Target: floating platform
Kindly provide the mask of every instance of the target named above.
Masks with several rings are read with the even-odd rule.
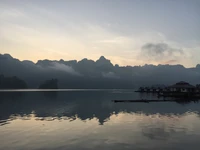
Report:
[[[196,102],[200,100],[200,99],[194,99],[196,100],[192,99],[193,100],[185,99],[178,99],[174,100],[176,99],[168,100],[146,100],[143,99],[139,100],[112,100],[112,102],[116,103],[120,103],[118,102],[123,103],[143,103],[158,102]]]

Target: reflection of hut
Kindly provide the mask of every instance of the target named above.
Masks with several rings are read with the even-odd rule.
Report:
[[[168,87],[169,91],[172,92],[182,92],[186,93],[191,92],[195,92],[196,87],[186,82],[182,81],[180,82],[179,82],[173,85]]]
[[[200,93],[200,84],[197,84],[196,87],[195,93],[196,91],[196,93]]]

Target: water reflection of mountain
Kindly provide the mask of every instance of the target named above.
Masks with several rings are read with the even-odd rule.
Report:
[[[73,119],[76,116],[82,120],[91,119],[95,117],[99,119],[99,123],[102,124],[109,119],[110,115],[114,113],[117,114],[121,112],[125,112],[130,113],[134,112],[139,113],[143,113],[147,115],[156,114],[158,113],[162,115],[178,114],[179,115],[183,114],[188,111],[200,112],[199,103],[189,103],[186,105],[181,105],[177,103],[170,102],[160,103],[148,103],[150,104],[142,103],[114,103],[110,100],[117,99],[136,99],[141,98],[141,95],[130,91],[115,92],[111,91],[71,91],[69,92],[16,92],[12,93],[10,92],[4,93],[0,93],[1,100],[0,103],[0,120],[4,120],[8,119],[12,115],[18,115],[22,116],[31,114],[33,111],[36,117],[61,117],[66,116]]]

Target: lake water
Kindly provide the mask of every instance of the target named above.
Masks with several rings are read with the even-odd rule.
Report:
[[[200,103],[182,103],[170,102],[148,103],[113,103],[112,100],[116,99],[157,99],[156,95],[135,93],[133,90],[82,90],[44,91],[39,91],[35,90],[27,91],[19,91],[7,92],[9,91],[0,92],[0,150],[76,150],[80,149],[85,150],[93,149],[98,150],[121,150],[126,149],[135,150],[144,150],[148,149],[153,150],[200,150]]]

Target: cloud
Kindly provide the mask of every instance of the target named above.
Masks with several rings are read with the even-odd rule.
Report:
[[[177,60],[173,59],[168,61],[167,61],[163,64],[173,64],[177,62]]]
[[[141,49],[141,56],[148,60],[149,61],[163,62],[167,62],[172,63],[176,61],[177,62],[180,57],[184,55],[184,51],[182,49],[174,48],[165,43],[148,43],[144,45],[143,45]]]

